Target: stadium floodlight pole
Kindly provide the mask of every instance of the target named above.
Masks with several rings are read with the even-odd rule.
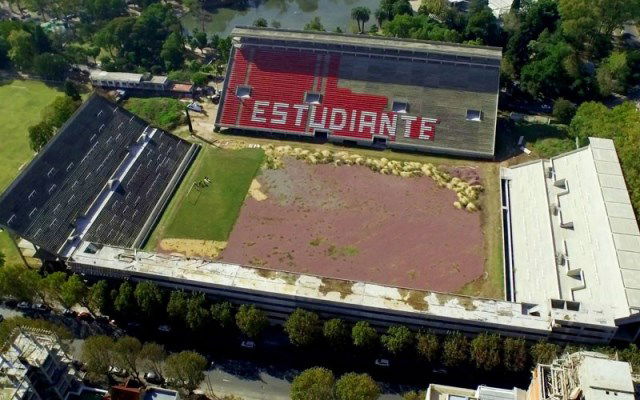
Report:
[[[192,135],[193,133],[193,131],[191,119],[190,117],[188,105],[187,107],[186,105],[185,110],[185,111],[187,119],[189,130]]]

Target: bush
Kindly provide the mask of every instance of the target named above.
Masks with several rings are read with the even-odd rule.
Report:
[[[533,345],[531,349],[531,353],[532,359],[535,364],[541,363],[544,364],[548,364],[552,362],[559,356],[560,352],[560,348],[558,345],[544,341],[540,341]]]
[[[151,124],[161,129],[169,131],[174,129],[185,121],[186,117],[184,114],[185,107],[180,101],[170,98],[130,98],[124,105],[126,109],[139,116]]]
[[[520,338],[505,338],[503,345],[503,362],[506,369],[515,372],[524,371],[528,364],[528,352],[525,340]]]
[[[268,325],[268,320],[266,314],[261,310],[252,305],[242,304],[236,314],[236,324],[242,333],[251,338],[257,337]]]
[[[388,351],[393,354],[397,354],[402,352],[411,346],[413,342],[413,336],[410,330],[405,326],[395,325],[389,327],[386,334],[382,336],[381,340],[383,344]]]
[[[417,352],[420,357],[431,363],[436,361],[439,353],[440,347],[439,341],[437,336],[430,332],[426,333],[421,331],[417,336],[416,347]]]
[[[325,321],[323,328],[323,335],[330,345],[336,348],[344,348],[349,341],[349,337],[350,333],[347,325],[344,320],[337,318]]]
[[[553,111],[553,116],[561,123],[565,124],[569,124],[576,112],[576,107],[570,101],[563,98],[559,98],[554,102]]]
[[[365,321],[359,321],[353,326],[352,330],[352,334],[353,344],[358,347],[370,349],[374,347],[377,343],[378,335],[375,329],[369,325],[369,323]]]

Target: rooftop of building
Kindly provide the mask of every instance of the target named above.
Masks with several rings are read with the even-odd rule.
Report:
[[[326,32],[306,31],[250,27],[245,25],[232,29],[231,37],[236,37],[303,42],[316,46],[328,45],[343,46],[347,45],[362,48],[380,48],[390,50],[396,50],[427,53],[442,53],[473,57],[484,57],[500,61],[502,56],[502,49],[497,47],[468,45],[443,42],[393,38],[389,37]]]
[[[608,318],[625,318],[640,309],[640,233],[613,142],[608,139],[590,138],[590,145],[547,160],[540,160],[508,168],[503,168],[501,172],[503,179],[508,179],[510,187],[509,191],[513,250],[513,263],[516,301],[537,304],[547,303],[549,299],[559,300],[550,302],[551,312],[565,313],[572,309],[597,305]]]
[[[85,236],[97,242],[131,247],[138,239],[138,235],[181,164],[191,150],[191,144],[173,135],[152,127],[145,121],[101,96],[93,95],[85,102],[13,182],[0,197],[0,225],[54,254],[63,254]]]
[[[127,82],[128,83],[136,84],[144,82],[150,82],[150,83],[163,85],[169,82],[168,76],[142,74],[138,73],[117,72],[113,72],[98,70],[91,70],[90,75],[90,79],[94,80]]]
[[[427,391],[426,400],[524,400],[525,392],[517,388],[509,389],[496,388],[482,385],[475,390],[451,386],[435,384],[430,384]]]
[[[550,398],[566,400],[572,398],[572,394],[577,393],[585,400],[602,400],[606,399],[633,400],[635,392],[631,366],[628,362],[624,362],[613,359],[606,355],[594,352],[579,352],[568,354],[548,365],[538,365],[542,375],[541,383],[545,386],[543,392],[549,394]]]
[[[89,267],[95,266],[147,277],[166,278],[220,287],[227,287],[293,296],[301,299],[338,301],[347,304],[394,311],[416,313],[448,319],[457,319],[495,324],[509,335],[509,326],[516,326],[539,332],[548,332],[550,325],[548,315],[528,315],[526,305],[507,301],[486,299],[442,293],[408,289],[363,282],[351,281],[278,271],[255,267],[141,251],[130,250],[108,246],[94,246],[88,242],[83,242],[69,260],[70,264]],[[615,323],[607,314],[584,307],[580,312],[567,314],[567,319],[615,328]]]

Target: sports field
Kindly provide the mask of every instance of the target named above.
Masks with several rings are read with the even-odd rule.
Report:
[[[261,149],[249,149],[233,150],[221,149],[205,146],[197,157],[163,215],[147,244],[146,248],[170,252],[180,252],[194,255],[209,256],[207,249],[211,249],[215,242],[222,242],[226,241],[232,229],[249,188],[263,161],[264,153]]]
[[[0,81],[0,136],[1,140],[0,147],[0,192],[4,190],[18,174],[20,170],[34,155],[29,146],[27,128],[40,120],[40,111],[61,93],[56,89],[37,81],[15,81]],[[6,232],[1,232],[0,237],[0,249],[5,255],[8,263],[16,263],[21,262],[17,251],[11,242]]]

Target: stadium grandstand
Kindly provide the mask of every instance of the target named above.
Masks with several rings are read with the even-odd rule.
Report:
[[[232,30],[233,45],[219,109],[216,118],[216,127],[303,136],[320,137],[337,142],[433,152],[456,155],[489,158],[494,157],[501,56],[500,48],[318,32],[306,32],[246,27],[239,27]]]
[[[135,247],[143,243],[166,202],[196,153],[197,147],[173,135],[151,126],[143,120],[95,93],[76,112],[0,197],[0,225],[51,254],[68,257],[82,240],[124,247]]]

